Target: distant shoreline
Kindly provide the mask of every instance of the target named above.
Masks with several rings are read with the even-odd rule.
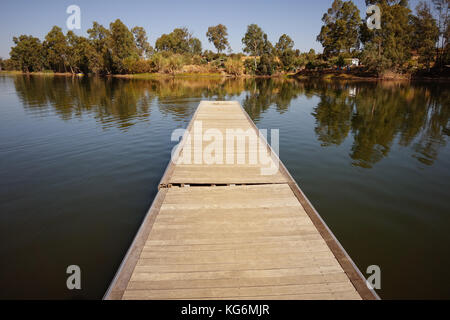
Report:
[[[385,76],[363,75],[359,75],[351,73],[330,71],[331,72],[317,71],[310,71],[306,72],[301,72],[294,74],[278,74],[269,76],[251,75],[241,75],[237,76],[220,73],[178,73],[174,74],[156,73],[99,75],[98,77],[105,78],[137,79],[142,80],[184,78],[209,78],[246,79],[283,79],[310,80],[314,79],[321,80],[332,80],[365,81],[450,81],[450,76],[441,76],[437,77],[408,75],[392,74]],[[94,75],[90,75],[68,73],[46,72],[34,72],[28,73],[17,71],[6,71],[2,70],[0,74],[18,75],[41,76],[74,77],[90,77]]]
[[[177,73],[173,74],[163,73],[148,73],[126,74],[119,74],[99,75],[87,74],[89,75],[81,74],[74,74],[69,72],[65,73],[49,72],[31,72],[29,73],[17,71],[0,71],[0,74],[22,75],[39,76],[50,76],[81,77],[90,77],[94,76],[102,78],[112,78],[135,79],[160,79],[183,78],[227,78],[231,79],[235,78],[237,79],[244,78],[285,78],[292,77],[294,74],[279,74],[270,76],[264,75],[247,75],[245,74],[236,76],[234,75],[223,73]]]
[[[412,74],[402,74],[391,72],[387,72],[382,75],[377,75],[365,73],[358,71],[343,72],[331,70],[313,71],[307,71],[303,70],[294,75],[294,78],[301,79],[311,79],[334,80],[349,80],[372,81],[423,81],[431,80],[446,81],[450,81],[450,76],[441,75],[437,76],[422,75]]]

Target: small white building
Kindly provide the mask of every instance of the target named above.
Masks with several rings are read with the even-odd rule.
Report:
[[[358,58],[352,58],[351,61],[351,65],[354,66],[359,66],[359,62],[360,62]]]

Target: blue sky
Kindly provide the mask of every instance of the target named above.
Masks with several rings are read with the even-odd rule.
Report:
[[[149,41],[153,46],[156,39],[163,33],[168,33],[176,27],[187,26],[202,42],[203,48],[213,49],[212,45],[207,41],[205,34],[209,26],[221,23],[227,25],[229,36],[229,40],[234,53],[242,51],[241,40],[248,24],[255,23],[261,26],[274,44],[281,34],[286,33],[295,41],[295,47],[303,51],[313,48],[317,51],[322,51],[321,46],[315,39],[322,25],[321,18],[331,4],[333,0],[271,0],[240,0],[215,1],[195,0],[171,0],[147,1],[129,0],[125,1],[115,0],[106,1],[102,0],[60,0],[46,1],[4,0],[1,5],[0,22],[0,57],[9,57],[10,48],[13,44],[12,37],[22,34],[30,34],[43,39],[45,35],[53,25],[61,26],[66,33],[67,7],[73,3],[81,7],[81,29],[75,33],[86,35],[86,30],[90,28],[93,21],[97,21],[105,26],[117,18],[121,19],[128,27],[141,26],[145,28],[149,37]],[[365,16],[365,0],[353,0],[361,11],[361,16]],[[410,7],[414,7],[417,1],[413,0]]]

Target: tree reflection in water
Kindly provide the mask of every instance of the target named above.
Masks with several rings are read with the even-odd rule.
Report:
[[[252,119],[258,121],[266,110],[273,107],[279,114],[287,112],[297,98],[304,96],[309,98],[318,96],[319,102],[314,108],[312,114],[315,119],[315,134],[323,147],[342,144],[347,138],[352,137],[352,144],[349,155],[354,166],[370,168],[386,156],[394,145],[411,147],[417,160],[426,165],[431,165],[438,155],[439,149],[445,145],[450,132],[450,91],[447,84],[380,82],[356,82],[300,81],[285,79],[175,78],[148,80],[131,80],[111,78],[106,79],[90,77],[85,78],[17,76],[14,80],[16,91],[27,110],[39,116],[51,111],[59,115],[63,120],[82,117],[83,113],[93,113],[98,122],[105,126],[115,126],[124,131],[138,122],[148,121],[154,104],[162,114],[172,116],[175,121],[185,121],[191,117],[200,99],[240,100]]]

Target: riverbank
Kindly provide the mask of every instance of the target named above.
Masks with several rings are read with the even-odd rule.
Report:
[[[67,72],[68,73],[64,73],[46,72],[33,72],[29,73],[18,71],[0,71],[0,74],[13,75],[30,75],[49,76],[67,76],[65,77],[79,76],[79,75]]]
[[[360,69],[342,70],[333,70],[329,69],[327,70],[303,70],[293,75],[294,78],[299,79],[311,79],[334,80],[355,80],[362,81],[360,80],[371,81],[387,80],[400,81],[423,80],[450,81],[450,76],[449,69],[439,73],[428,72],[406,73],[404,74],[387,71],[381,74],[377,74],[364,71]]]
[[[150,80],[155,79],[188,78],[244,78],[267,79],[272,78],[277,79],[284,78],[288,78],[300,80],[343,80],[366,81],[450,81],[450,75],[442,74],[431,74],[427,73],[409,74],[402,74],[391,72],[386,72],[381,75],[377,75],[372,73],[357,71],[315,70],[303,70],[297,73],[268,75],[250,75],[246,74],[238,75],[233,75],[225,73],[176,73],[172,74],[166,73],[149,73],[100,75],[100,77],[113,78]],[[0,74],[44,76],[73,77],[78,77],[93,76],[89,75],[68,73],[42,72],[34,72],[28,73],[17,71],[0,71]]]
[[[99,75],[99,77],[112,78],[137,79],[159,79],[182,78],[250,78],[286,78],[291,77],[295,74],[278,74],[270,76],[254,75],[243,74],[241,75],[233,75],[222,72],[223,73],[185,73],[184,72],[171,74],[169,73],[148,73],[126,74]],[[53,76],[58,76],[75,77],[92,76],[91,74],[87,75],[82,74],[64,73],[42,72],[34,72],[28,73],[17,71],[0,71],[0,74],[20,75],[24,75]]]

